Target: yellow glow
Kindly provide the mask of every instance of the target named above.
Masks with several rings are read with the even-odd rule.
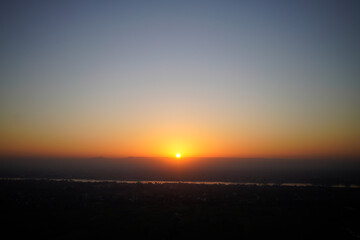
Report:
[[[34,117],[34,122],[20,121],[13,121],[12,119],[0,118],[0,155],[49,156],[89,157],[100,156],[116,158],[121,158],[130,156],[171,158],[174,162],[183,164],[193,157],[265,157],[272,158],[279,157],[328,156],[342,155],[349,156],[360,156],[359,144],[360,140],[360,131],[356,127],[358,117],[343,122],[339,120],[327,125],[321,125],[321,122],[314,122],[314,126],[304,124],[294,128],[282,118],[276,118],[281,114],[275,114],[274,119],[267,121],[261,121],[266,117],[259,114],[235,121],[235,119],[217,118],[206,112],[202,115],[198,112],[185,109],[180,116],[176,111],[172,113],[173,105],[170,109],[161,110],[154,109],[144,117],[136,114],[123,118],[114,116],[107,118],[101,115],[96,115],[74,112],[69,118],[57,117],[51,117],[52,121],[43,121]],[[83,121],[81,114],[87,115],[87,121]]]
[[[178,152],[176,155],[176,158],[180,158],[181,156],[180,152],[179,154]]]

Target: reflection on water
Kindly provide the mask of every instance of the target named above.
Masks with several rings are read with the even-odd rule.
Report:
[[[340,184],[334,185],[313,184],[309,183],[267,183],[245,182],[233,182],[211,181],[144,181],[137,181],[115,180],[107,180],[85,179],[80,179],[50,178],[51,179],[43,178],[0,178],[2,180],[39,180],[62,181],[70,181],[74,182],[93,183],[102,183],[106,182],[111,183],[125,183],[134,184],[138,183],[147,184],[193,184],[216,185],[231,185],[254,186],[268,186],[291,187],[322,187],[345,188],[360,188],[360,185],[353,185],[355,184],[347,185]]]

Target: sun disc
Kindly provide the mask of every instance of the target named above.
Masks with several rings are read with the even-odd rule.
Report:
[[[180,158],[181,156],[180,152],[179,154],[178,152],[176,155],[176,158]]]

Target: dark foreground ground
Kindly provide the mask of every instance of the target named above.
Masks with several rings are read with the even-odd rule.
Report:
[[[10,234],[12,240],[21,237],[40,239],[180,239],[343,239],[360,239],[360,189],[311,187],[230,186],[218,185],[172,184],[127,184],[105,183],[86,183],[22,180],[24,181],[0,180],[1,198],[1,235]]]

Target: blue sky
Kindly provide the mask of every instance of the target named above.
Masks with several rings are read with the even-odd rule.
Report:
[[[121,155],[167,155],[175,148],[193,155],[239,156],[258,155],[266,156],[327,153],[331,149],[340,154],[354,154],[360,142],[359,74],[360,50],[360,5],[358,1],[2,1],[0,9],[0,117],[2,152],[37,152],[78,154]],[[173,142],[172,147],[165,146],[167,142]]]

